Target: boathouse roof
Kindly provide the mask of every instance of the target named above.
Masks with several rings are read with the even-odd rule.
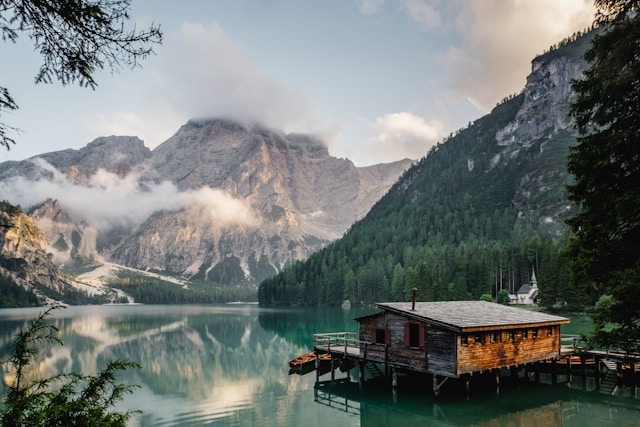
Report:
[[[510,307],[500,304],[484,301],[443,301],[441,302],[415,302],[415,310],[412,310],[412,303],[377,303],[378,308],[420,321],[432,324],[458,332],[471,332],[488,329],[503,328],[517,328],[563,324],[571,322],[566,318],[521,308]]]

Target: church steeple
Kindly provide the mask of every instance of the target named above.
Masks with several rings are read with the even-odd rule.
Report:
[[[535,273],[535,269],[532,269],[531,281],[531,285],[533,288],[537,288],[537,281]]]

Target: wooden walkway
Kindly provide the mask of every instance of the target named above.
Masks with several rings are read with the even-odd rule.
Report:
[[[367,346],[373,344],[369,342],[359,340],[357,333],[349,332],[339,332],[333,333],[314,334],[313,338],[314,344],[313,343],[314,351],[321,353],[325,353],[340,357],[348,357],[362,360],[365,358]]]
[[[348,357],[360,360],[367,360],[368,349],[375,345],[377,349],[383,344],[377,344],[367,341],[358,340],[358,334],[353,332],[337,332],[335,333],[322,333],[313,335],[313,349],[318,353],[324,353],[334,355],[338,357]],[[563,335],[561,338],[561,346],[560,355],[561,357],[573,355],[579,338],[574,335]]]
[[[547,360],[534,363],[525,368],[525,372],[535,373],[536,381],[539,373],[551,373],[553,377],[552,384],[556,384],[556,375],[565,375],[571,383],[572,369],[578,371],[577,376],[582,378],[584,389],[587,375],[596,379],[596,387],[601,393],[614,394],[620,387],[618,375],[616,371],[616,364],[625,363],[625,372],[631,372],[631,378],[626,381],[626,385],[631,386],[631,393],[635,396],[638,383],[640,379],[640,355],[631,355],[607,351],[589,351],[581,348],[579,337],[571,335],[562,335],[559,359]],[[331,354],[331,365],[332,383],[334,379],[334,370],[341,362],[352,361],[345,366],[352,367],[360,365],[360,382],[364,383],[364,369],[372,367],[378,368],[375,364],[386,363],[386,358],[387,345],[360,340],[357,333],[351,332],[313,334],[313,350],[318,354]],[[571,362],[578,357],[575,350],[580,350],[580,362]],[[391,369],[394,375],[393,383],[396,383],[395,370]],[[378,370],[381,375],[388,375],[387,369],[385,374]],[[322,396],[315,396],[321,400]],[[388,365],[393,368],[393,363]],[[603,372],[600,367],[605,367]],[[436,382],[433,389],[436,390]]]

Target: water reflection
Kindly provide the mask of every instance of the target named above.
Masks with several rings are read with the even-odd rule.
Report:
[[[327,380],[317,384],[314,391],[314,402],[338,412],[358,415],[361,427],[420,426],[476,426],[480,427],[509,426],[531,427],[550,426],[638,426],[640,411],[637,400],[609,398],[596,393],[588,394],[560,387],[530,383],[514,388],[508,388],[501,393],[485,393],[466,398],[461,394],[454,393],[435,401],[426,391],[428,384],[420,391],[413,388],[393,394],[386,388],[363,388],[349,380],[332,382]]]
[[[474,425],[483,426],[524,425],[532,419],[540,421],[534,425],[634,425],[640,414],[635,399],[606,400],[597,394],[580,393],[558,387],[527,385],[499,395],[492,393],[475,395],[468,399],[454,395],[435,402],[431,396],[431,384],[400,387],[395,396],[387,383],[358,388],[357,373],[337,375],[340,379],[331,387],[325,386],[330,374],[320,376],[320,385],[316,387],[316,374],[289,375],[287,360],[311,349],[313,333],[332,331],[355,331],[357,324],[351,319],[369,313],[365,310],[317,309],[283,310],[261,309],[255,306],[100,306],[96,307],[74,307],[57,311],[50,319],[60,330],[65,346],[53,346],[42,352],[37,366],[40,373],[50,375],[61,370],[95,373],[110,360],[118,358],[140,362],[142,370],[128,372],[123,380],[143,386],[124,402],[124,408],[143,410],[143,415],[136,418],[131,426],[241,426],[246,425],[323,426],[328,424],[373,426],[410,425]],[[38,314],[39,310],[0,310],[0,349],[5,355],[16,333]],[[616,415],[609,422],[608,414]]]

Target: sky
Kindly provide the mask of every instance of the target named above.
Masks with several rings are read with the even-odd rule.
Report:
[[[138,135],[151,150],[166,140],[190,119],[219,117],[259,123],[279,131],[313,134],[325,141],[332,156],[351,159],[358,167],[426,155],[432,145],[490,111],[503,97],[522,91],[534,57],[576,31],[586,29],[594,19],[593,0],[180,0],[132,0],[129,25],[142,29],[155,22],[164,32],[163,44],[139,68],[97,73],[98,89],[34,83],[41,61],[29,38],[22,35],[16,44],[0,42],[0,86],[7,87],[20,109],[0,115],[0,122],[21,130],[9,135],[17,141],[10,151],[0,150],[0,162],[25,159],[46,152],[81,148],[99,136]]]

